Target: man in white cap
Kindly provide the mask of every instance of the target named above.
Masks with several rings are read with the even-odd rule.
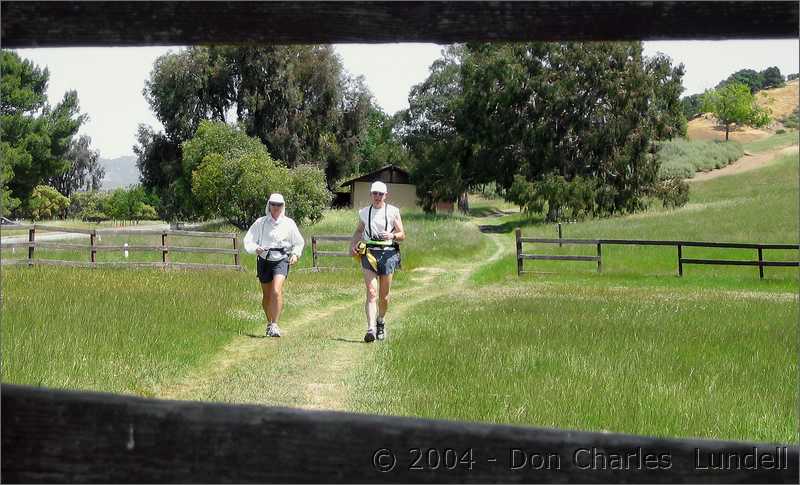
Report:
[[[367,331],[363,341],[368,342],[385,339],[385,316],[388,308],[389,296],[393,273],[401,261],[398,242],[406,239],[398,207],[385,203],[388,192],[386,184],[377,180],[371,186],[371,204],[359,211],[359,221],[351,242],[352,255],[361,255],[361,263],[367,292],[366,297],[365,310],[367,321]]]
[[[301,255],[304,245],[304,240],[293,220],[285,215],[285,202],[282,194],[274,193],[269,197],[265,216],[258,218],[249,229],[244,239],[244,249],[251,254],[257,254],[257,273],[262,289],[262,306],[267,318],[266,336],[271,337],[280,337],[281,333],[278,322],[283,305],[283,285],[289,271],[289,266],[295,264]]]

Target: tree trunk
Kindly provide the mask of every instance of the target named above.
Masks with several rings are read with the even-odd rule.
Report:
[[[730,126],[729,124],[726,124],[726,136],[725,141],[727,142],[729,138],[729,134]]]

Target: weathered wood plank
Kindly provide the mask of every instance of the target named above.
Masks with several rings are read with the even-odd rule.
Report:
[[[569,239],[539,238],[521,237],[520,241],[524,243],[532,243],[555,244],[589,244],[593,245],[598,243],[603,241],[602,240],[588,239]]]
[[[316,235],[311,238],[319,241],[350,241],[352,238],[352,236],[344,235]]]
[[[167,248],[171,252],[194,253],[206,253],[229,254],[240,254],[240,250],[236,249],[214,248],[192,247],[186,247],[170,246]]]
[[[194,482],[263,482],[485,482],[582,482],[776,482],[797,483],[798,446],[688,439],[665,439],[630,435],[314,411],[247,405],[152,400],[128,396],[64,391],[2,384],[2,464],[4,482],[132,482],[147,483]],[[710,457],[721,454],[743,457],[754,449],[774,455],[771,469],[727,470],[702,469]],[[591,464],[596,455],[629,457],[621,471]],[[553,455],[546,469],[533,469],[530,456],[534,453]],[[439,453],[439,460],[428,460],[428,449]],[[527,466],[521,464],[525,454]]]
[[[33,228],[38,231],[64,232],[65,233],[77,233],[91,235],[96,231],[94,229],[74,228],[64,227],[49,225],[38,224],[34,224]]]
[[[168,230],[170,231],[165,231],[168,235],[179,236],[208,237],[206,238],[221,238],[228,239],[233,238],[239,236],[234,233],[208,232],[209,231],[199,231],[177,230]]]
[[[35,247],[38,243],[34,242],[26,241],[22,242],[2,243],[0,243],[0,249],[12,248],[23,247],[31,247],[31,246]]]
[[[420,42],[447,43],[472,41],[577,40],[627,40],[797,38],[798,3],[794,1],[758,2],[589,1],[579,2],[401,2],[269,2],[219,1],[187,3],[177,1],[155,2],[43,2],[2,1],[2,44],[7,48],[71,46],[119,46],[142,45],[343,43]]]
[[[680,263],[687,264],[725,265],[746,266],[758,266],[793,267],[800,266],[800,262],[790,261],[766,261],[760,262],[756,260],[755,261],[741,260],[729,260],[707,259],[683,258]]]
[[[531,260],[547,260],[570,261],[599,261],[599,256],[559,255],[542,255],[520,254],[518,259]]]
[[[318,251],[315,253],[319,256],[342,256],[346,257],[352,255],[348,252],[326,251]]]

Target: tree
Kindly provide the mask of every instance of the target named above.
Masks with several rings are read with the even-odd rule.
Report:
[[[90,136],[82,135],[79,139],[73,140],[66,156],[69,163],[69,168],[61,174],[50,178],[48,183],[69,198],[75,192],[80,190],[95,191],[100,189],[106,170],[99,164],[99,152],[90,148],[91,140]]]
[[[746,85],[752,94],[762,89],[763,89],[764,79],[763,74],[751,69],[742,69],[730,75],[730,76],[716,85],[715,90],[718,90],[729,84],[737,83]]]
[[[432,211],[436,203],[442,201],[453,201],[475,181],[471,178],[472,172],[466,174],[464,168],[469,162],[469,151],[458,123],[463,107],[463,88],[461,76],[461,63],[464,52],[464,45],[453,45],[443,50],[442,57],[431,64],[429,77],[423,82],[413,87],[409,95],[409,109],[402,113],[401,136],[413,160],[412,181],[416,186],[417,197],[425,211]]]
[[[734,82],[725,85],[718,89],[706,91],[703,97],[703,110],[714,114],[720,125],[725,126],[725,141],[729,140],[729,133],[732,125],[748,125],[754,127],[761,127],[766,125],[771,121],[767,110],[758,106],[753,95],[747,85]]]
[[[28,214],[33,221],[52,219],[58,217],[63,218],[70,203],[69,199],[61,194],[55,188],[43,185],[35,187],[28,202]]]
[[[785,80],[778,67],[774,66],[766,69],[761,73],[763,78],[763,82],[762,89],[767,89],[775,87],[779,87],[784,86]]]
[[[654,141],[684,134],[686,123],[679,100],[683,66],[674,67],[669,59],[660,54],[650,59],[643,56],[641,42],[628,43],[540,43],[518,44],[468,44],[462,63],[463,106],[456,116],[457,131],[463,135],[467,150],[453,155],[467,161],[461,175],[471,184],[496,181],[505,191],[521,183],[517,175],[532,186],[515,192],[532,194],[542,200],[525,199],[535,207],[548,207],[547,218],[556,219],[565,205],[560,194],[576,194],[572,204],[575,211],[587,210],[596,215],[638,210],[657,180],[658,163],[654,157]],[[584,208],[583,197],[590,190],[594,203]]]
[[[330,184],[346,172],[364,138],[372,96],[361,81],[345,73],[331,46],[321,45],[288,46],[194,47],[158,58],[143,93],[166,130],[161,134],[148,127],[139,127],[136,150],[144,187],[161,198],[161,217],[186,219],[200,216],[193,209],[191,172],[184,171],[181,144],[194,136],[203,120],[227,122],[232,113],[247,135],[259,139],[274,159],[282,160],[289,168],[311,163],[323,169]]]
[[[264,213],[266,201],[272,192],[283,193],[294,219],[300,225],[318,220],[322,211],[330,202],[331,196],[326,187],[323,173],[319,168],[305,167],[290,170],[272,159],[265,146],[256,138],[247,136],[244,132],[221,122],[201,122],[195,137],[183,144],[184,163],[187,168],[192,167],[192,191],[202,215],[206,217],[220,216],[237,227],[245,229]]]
[[[42,69],[27,60],[23,60],[15,52],[1,51],[0,56],[0,69],[2,76],[0,83],[0,149],[4,187],[4,201],[12,202],[17,199],[24,208],[36,186],[67,171],[69,167],[68,154],[73,137],[86,119],[86,115],[80,114],[77,93],[69,90],[54,108],[48,104],[46,94],[49,72],[46,68]]]
[[[702,114],[702,94],[693,94],[695,95],[688,96],[681,99],[681,105],[683,113],[687,120],[690,120]]]

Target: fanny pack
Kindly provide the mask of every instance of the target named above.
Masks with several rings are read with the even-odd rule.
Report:
[[[279,261],[286,258],[286,254],[287,252],[286,248],[270,248],[265,250],[266,254],[266,260],[271,261]],[[281,257],[273,257],[271,253],[279,253]]]
[[[377,241],[373,240],[369,240],[365,242],[367,248],[372,249],[383,250],[387,250],[394,249],[399,251],[400,247],[397,241],[393,240],[390,242]]]

